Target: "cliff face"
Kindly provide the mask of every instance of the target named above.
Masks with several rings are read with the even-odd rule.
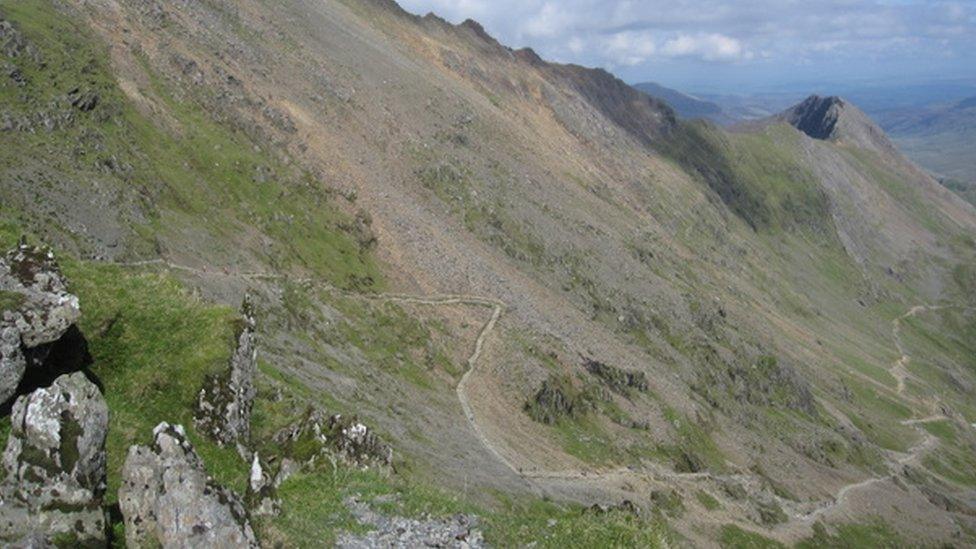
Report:
[[[435,16],[411,16],[388,0],[264,3],[256,0],[177,3],[119,0],[1,5],[0,11],[22,37],[0,91],[0,146],[0,213],[4,222],[43,237],[81,260],[122,260],[143,285],[156,279],[138,269],[168,269],[207,300],[234,305],[251,289],[262,317],[255,327],[261,347],[250,437],[262,459],[308,448],[281,448],[271,436],[312,403],[357,420],[339,430],[370,424],[408,464],[398,478],[452,492],[454,500],[499,509],[498,499],[535,503],[535,492],[563,501],[594,502],[691,509],[668,520],[693,543],[714,543],[730,519],[787,543],[814,535],[812,520],[867,522],[862,500],[891,503],[870,508],[912,541],[951,540],[963,513],[972,435],[972,322],[976,213],[894,152],[882,132],[855,107],[838,98],[814,98],[751,130],[731,133],[706,123],[676,120],[673,110],[603,71],[549,63],[530,50],[511,51],[474,22],[452,25]],[[324,485],[334,494],[382,479],[324,468],[281,490],[281,516],[257,525],[256,537],[300,546],[334,524],[343,502],[312,497]],[[545,530],[559,512],[548,508],[543,521],[521,512],[510,529],[495,515],[484,534],[494,545],[523,545],[550,533],[569,543],[579,530]],[[581,403],[548,423],[533,419],[531,402],[550,379],[558,379],[560,399]],[[108,350],[132,344],[116,325],[129,319],[124,310],[94,331]],[[572,512],[566,523],[618,528],[632,519]],[[645,546],[652,525],[641,522],[632,543]],[[169,352],[196,348],[183,334]],[[147,378],[149,389],[170,382],[163,373]],[[622,391],[606,376],[639,384]],[[201,387],[193,386],[185,424]]]

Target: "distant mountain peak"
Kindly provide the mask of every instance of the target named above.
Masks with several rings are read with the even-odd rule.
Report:
[[[822,140],[828,140],[835,136],[836,126],[846,105],[844,100],[836,96],[823,97],[818,95],[812,95],[800,103],[785,112],[785,118],[789,123],[812,138]]]
[[[811,95],[805,100],[782,113],[778,118],[787,122],[813,139],[839,142],[882,152],[892,152],[896,150],[881,128],[876,124],[863,112],[852,104],[838,96],[827,96]]]

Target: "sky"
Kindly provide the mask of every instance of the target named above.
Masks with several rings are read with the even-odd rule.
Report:
[[[976,79],[976,0],[427,0],[399,0],[404,9],[421,15],[431,11],[455,23],[474,18],[502,43],[514,48],[530,46],[546,59],[606,68],[630,83],[653,81],[688,91],[743,93],[800,88],[815,83],[916,83],[941,79]]]

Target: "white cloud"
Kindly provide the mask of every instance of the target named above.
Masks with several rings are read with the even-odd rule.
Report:
[[[520,29],[524,35],[533,38],[551,38],[559,36],[572,27],[573,17],[571,13],[563,8],[556,2],[551,1],[543,4],[541,8],[531,17],[527,19]]]
[[[646,32],[625,31],[611,35],[604,40],[603,51],[612,64],[618,65],[631,66],[637,65],[646,61],[657,52],[657,46],[652,35]]]
[[[433,11],[456,23],[466,18],[476,19],[502,43],[514,47],[530,46],[544,57],[587,65],[617,68],[626,75],[654,75],[653,69],[694,71],[702,64],[746,66],[760,68],[774,66],[793,77],[792,67],[844,67],[852,73],[883,61],[895,71],[924,65],[926,59],[942,56],[949,52],[959,52],[956,72],[971,74],[976,62],[976,0],[744,0],[400,0],[405,8],[418,14]],[[823,74],[810,70],[812,78]]]
[[[661,49],[663,55],[670,57],[693,57],[712,62],[724,62],[745,60],[753,58],[752,54],[745,49],[739,40],[717,33],[691,35],[682,33],[676,37],[666,41]]]

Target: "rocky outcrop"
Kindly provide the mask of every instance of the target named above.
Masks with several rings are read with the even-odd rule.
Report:
[[[228,369],[224,373],[207,377],[205,383],[198,396],[194,417],[196,427],[213,438],[219,445],[230,445],[247,442],[250,435],[250,417],[256,390],[253,382],[257,371],[257,353],[255,337],[256,324],[254,310],[250,298],[246,296],[241,309],[241,323],[236,337],[237,345]]]
[[[837,96],[825,97],[813,95],[778,116],[778,118],[787,122],[813,139],[836,141],[883,153],[896,153],[896,149],[882,130],[864,113],[850,103]]]
[[[628,372],[592,359],[585,359],[584,366],[587,371],[598,378],[611,389],[619,393],[627,395],[633,390],[641,392],[648,392],[649,386],[646,376],[643,372]]]
[[[126,542],[129,547],[161,546],[166,547],[209,547],[230,548],[258,546],[242,501],[233,491],[218,485],[206,474],[203,464],[190,443],[182,426],[163,422],[154,429],[154,441],[150,447],[134,446],[130,448],[122,472],[122,485],[119,490],[119,503],[125,524]]]
[[[35,46],[24,37],[22,33],[0,15],[0,52],[6,57],[12,59],[22,57],[26,57],[30,59],[35,63],[39,64],[43,62],[43,58]]]
[[[371,429],[354,417],[345,417],[337,414],[330,417],[328,423],[327,438],[330,442],[332,450],[345,462],[362,467],[372,464],[387,466],[392,465],[393,457],[393,452],[391,447],[383,442]]]
[[[277,433],[274,437],[275,442],[283,449],[284,455],[305,466],[313,465],[321,457],[334,457],[348,464],[360,467],[381,466],[386,467],[393,466],[393,448],[382,441],[371,429],[354,417],[347,417],[337,414],[326,419],[321,412],[310,408],[301,420]]]
[[[594,407],[595,398],[591,391],[578,389],[568,377],[552,375],[544,381],[534,396],[524,406],[525,411],[535,420],[547,424],[554,424],[564,418],[577,418],[591,411]]]
[[[74,325],[81,313],[77,297],[67,292],[65,280],[61,274],[52,252],[23,243],[0,260],[0,296],[4,305],[0,310],[0,402],[5,402],[16,394],[26,375],[37,378],[34,387],[46,385],[58,375],[83,368],[90,360],[85,339]]]
[[[472,549],[481,548],[486,546],[478,526],[477,517],[461,514],[443,518],[429,518],[413,519],[396,516],[388,517],[372,510],[366,503],[350,498],[345,503],[359,523],[371,527],[371,531],[361,536],[346,534],[340,536],[336,543],[336,548],[349,549],[370,549],[378,547],[393,548],[436,547],[443,548]]]
[[[108,424],[108,409],[99,389],[80,372],[58,377],[50,387],[38,389],[17,399],[11,417],[12,428],[2,462],[5,476],[0,488],[0,538],[9,542],[25,539],[69,542],[73,545],[105,544],[105,518],[101,504],[106,485],[106,462],[105,443]]]
[[[640,516],[640,509],[636,504],[629,500],[624,500],[615,504],[596,503],[585,509],[584,512],[593,514],[602,515],[615,512],[630,514],[636,516]]]

